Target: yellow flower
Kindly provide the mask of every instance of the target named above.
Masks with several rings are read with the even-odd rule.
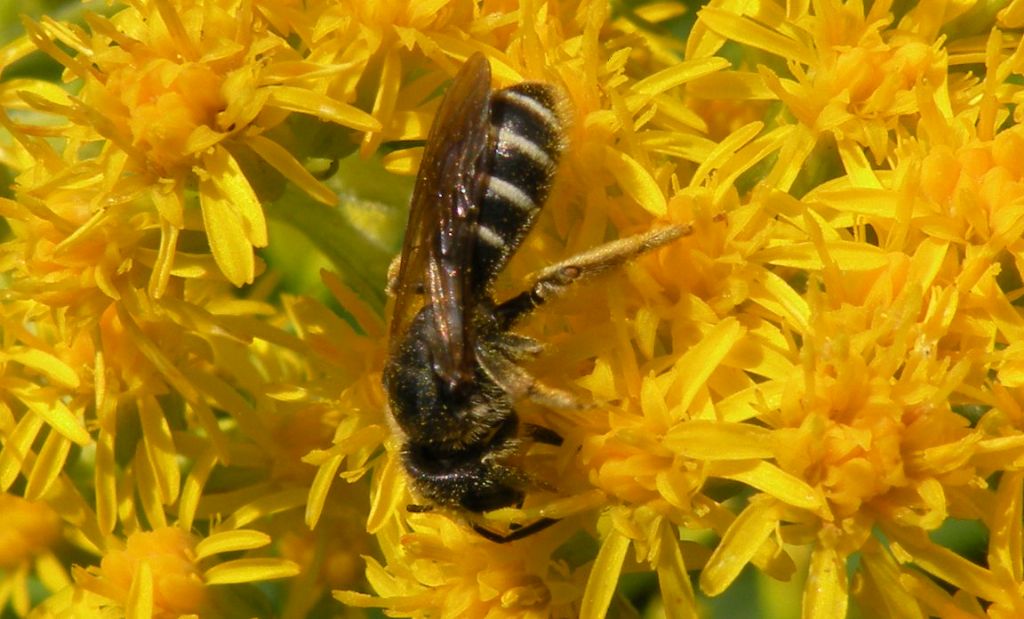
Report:
[[[896,31],[890,29],[893,18],[884,4],[868,9],[856,4],[833,1],[786,17],[781,28],[767,9],[734,10],[725,3],[714,1],[700,11],[700,21],[688,43],[688,57],[701,59],[718,51],[726,40],[732,40],[778,58],[757,58],[756,71],[734,71],[704,83],[710,89],[700,96],[737,96],[744,99],[778,99],[801,127],[791,147],[804,159],[824,133],[833,136],[846,169],[863,165],[861,148],[867,148],[878,165],[893,156],[898,140],[907,135],[920,112],[921,95],[931,96],[933,89],[939,89],[936,101],[942,103],[941,89],[947,78],[946,50],[935,42],[938,24],[932,20],[913,21],[914,12],[904,20],[913,26]]]
[[[556,548],[549,535],[539,534],[532,545],[514,544],[494,553],[495,546],[445,516],[437,514],[421,514],[410,519],[414,532],[404,534],[396,527],[390,526],[378,536],[391,569],[387,570],[373,559],[368,560],[367,578],[378,593],[379,599],[353,592],[337,592],[336,597],[345,604],[363,607],[378,607],[398,616],[420,615],[431,609],[446,616],[483,617],[575,617],[574,604],[580,595],[577,584],[573,583],[568,566],[563,562],[549,562],[548,555]]]
[[[898,581],[910,572],[897,565],[908,561],[970,594],[998,605],[1007,604],[1016,585],[989,586],[993,577],[927,538],[953,514],[976,513],[975,501],[989,501],[984,472],[971,463],[982,454],[986,433],[970,425],[962,410],[993,405],[986,377],[996,359],[991,343],[1014,339],[999,332],[1009,300],[997,282],[999,253],[1022,234],[1022,213],[1016,206],[1019,174],[1008,164],[1016,130],[1005,131],[990,142],[969,137],[973,131],[991,135],[990,119],[974,110],[950,110],[949,101],[964,104],[972,83],[946,81],[945,63],[934,64],[946,51],[901,34],[880,38],[874,27],[892,18],[875,12],[871,19],[834,4],[771,33],[748,17],[712,8],[701,19],[715,32],[807,64],[815,70],[795,73],[808,87],[780,97],[800,123],[817,130],[828,113],[847,175],[810,191],[799,203],[776,195],[752,196],[778,215],[754,260],[791,279],[788,268],[812,274],[801,299],[778,278],[751,299],[776,313],[783,338],[775,340],[781,352],[799,345],[799,353],[757,386],[758,419],[772,430],[763,443],[773,445],[775,468],[765,463],[730,470],[726,477],[744,482],[760,491],[726,531],[700,576],[702,589],[714,595],[724,590],[745,563],[776,544],[775,538],[813,546],[803,605],[806,616],[843,615],[851,592],[868,607],[888,609],[881,614],[917,612],[941,613],[940,598],[920,587],[908,592]],[[841,40],[843,29],[861,19],[874,24],[855,49]],[[891,173],[873,170],[851,139],[894,167]],[[817,60],[789,35],[799,30],[815,33]],[[849,586],[845,564],[858,551],[862,565],[853,578],[869,588]],[[935,22],[918,24],[914,13],[904,19],[931,38]],[[1002,61],[996,47],[988,47],[993,80]],[[917,125],[890,124],[902,114],[914,115]],[[781,82],[763,68],[766,84],[777,92]],[[877,530],[891,542],[888,550],[873,537]],[[998,427],[999,414],[992,410],[989,432]],[[711,477],[724,475],[713,465],[704,471]]]
[[[217,553],[248,550],[264,546],[270,542],[270,537],[257,531],[237,530],[210,535],[198,543],[186,532],[172,526],[148,532],[138,532],[128,537],[123,550],[112,550],[105,555],[98,568],[76,569],[75,580],[80,589],[97,595],[101,601],[89,596],[80,598],[86,606],[78,606],[77,598],[73,598],[68,607],[59,610],[78,616],[97,605],[115,608],[130,615],[160,617],[224,615],[218,606],[227,603],[208,585],[244,582],[288,577],[298,573],[298,565],[286,560],[261,558],[244,558],[225,561],[202,570],[199,562]]]
[[[312,176],[274,136],[292,112],[302,113],[358,131],[378,131],[379,122],[348,103],[356,95],[352,87],[335,88],[338,71],[305,59],[248,3],[229,6],[185,1],[156,3],[123,9],[110,18],[92,16],[88,33],[45,17],[39,24],[26,21],[32,43],[65,66],[66,76],[80,87],[74,98],[45,84],[20,84],[19,96],[35,111],[60,118],[71,125],[65,132],[67,170],[61,173],[75,180],[77,202],[71,225],[100,224],[105,211],[98,205],[131,199],[139,210],[133,230],[159,232],[160,252],[149,260],[153,268],[150,284],[154,297],[162,295],[175,264],[183,230],[203,229],[213,257],[226,278],[236,286],[252,282],[257,269],[252,248],[267,245],[266,222],[257,192],[281,191],[249,179],[258,172],[272,170],[327,204],[335,204],[335,194]],[[63,186],[21,177],[21,195],[49,201]],[[186,193],[196,186],[202,219],[194,219]],[[93,155],[78,150],[79,144],[101,141],[106,145]],[[37,165],[47,165],[53,175],[55,162],[40,160],[37,154]],[[29,134],[33,128],[9,126],[15,132]],[[76,50],[80,55],[68,55],[63,46]],[[286,8],[268,5],[272,12]]]
[[[175,528],[166,528],[147,533],[138,533],[128,538],[125,550],[107,553],[101,562],[99,569],[92,573],[80,570],[75,574],[79,585],[105,597],[125,609],[150,606],[153,617],[170,617],[201,612],[207,604],[207,592],[196,565],[194,543],[185,532]]]

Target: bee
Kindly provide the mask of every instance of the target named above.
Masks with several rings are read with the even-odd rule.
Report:
[[[479,52],[467,60],[443,98],[427,139],[412,198],[406,235],[399,260],[392,265],[389,291],[395,296],[389,335],[389,355],[383,373],[391,424],[402,444],[401,459],[415,493],[431,505],[409,506],[410,511],[424,511],[436,505],[476,516],[495,509],[522,505],[527,490],[544,486],[514,463],[530,441],[560,446],[563,437],[544,426],[521,424],[514,405],[525,398],[550,407],[579,408],[578,400],[570,393],[543,385],[518,364],[542,351],[540,343],[511,331],[522,319],[578,281],[614,267],[690,232],[688,226],[673,226],[608,243],[542,270],[528,289],[500,302],[493,297],[492,286],[531,228],[549,194],[565,140],[563,120],[555,90],[549,85],[525,82],[492,92],[489,62]],[[500,543],[518,540],[556,522],[544,518],[503,534],[476,524],[473,529],[489,540]]]

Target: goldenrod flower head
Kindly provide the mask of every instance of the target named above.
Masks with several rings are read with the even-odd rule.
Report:
[[[522,545],[510,546],[505,552],[495,553],[493,545],[444,516],[436,514],[421,514],[410,519],[414,532],[402,534],[393,527],[381,534],[382,549],[388,561],[389,570],[370,558],[366,577],[379,595],[379,600],[351,592],[337,593],[338,599],[347,604],[385,608],[390,613],[402,616],[416,616],[429,608],[447,616],[546,617],[572,617],[581,593],[564,562],[549,563],[546,557],[553,549],[547,536],[541,535],[533,548]],[[536,552],[537,547],[543,547],[545,552]]]
[[[88,32],[46,18],[39,23],[26,22],[32,42],[64,66],[66,79],[79,86],[75,96],[35,83],[20,96],[37,112],[60,118],[70,125],[64,135],[65,162],[59,162],[39,143],[33,149],[38,165],[76,182],[77,211],[71,219],[73,226],[98,220],[101,204],[133,199],[139,214],[129,230],[159,229],[162,245],[150,284],[158,296],[166,285],[180,231],[194,226],[186,206],[185,191],[197,185],[203,223],[212,255],[228,280],[237,285],[252,282],[256,270],[251,248],[267,245],[266,223],[256,191],[281,191],[249,179],[241,167],[244,162],[253,174],[261,166],[275,170],[276,179],[290,178],[317,199],[332,205],[336,197],[299,164],[279,142],[266,136],[296,111],[327,121],[363,130],[379,129],[378,122],[328,91],[336,72],[306,61],[249,3],[211,6],[203,2],[136,4],[108,18],[91,15]],[[21,192],[46,202],[68,189],[64,184],[39,184],[27,174],[21,180]],[[79,145],[104,142],[98,153],[82,152]],[[355,97],[351,88],[343,88],[342,99]],[[19,134],[33,129],[11,126]],[[79,53],[71,56],[64,47]]]
[[[195,542],[187,532],[170,526],[156,531],[135,533],[128,538],[124,550],[108,552],[103,558],[98,570],[87,572],[81,571],[75,576],[82,587],[104,597],[126,609],[138,603],[141,596],[150,597],[153,617],[173,617],[185,614],[200,614],[207,603],[207,592],[196,563]]]
[[[818,486],[829,503],[832,521],[854,535],[866,535],[844,520],[855,517],[863,527],[866,515],[877,514],[885,521],[932,530],[948,516],[943,499],[935,493],[941,485],[949,489],[981,482],[968,463],[978,437],[972,437],[967,420],[953,411],[946,399],[977,359],[964,358],[955,363],[935,345],[945,335],[943,325],[924,319],[931,313],[940,314],[950,294],[937,287],[923,300],[918,283],[904,280],[907,264],[899,263],[879,272],[873,290],[903,285],[895,297],[871,297],[859,305],[844,303],[834,308],[815,308],[815,340],[805,342],[804,370],[786,384],[778,419],[780,451],[775,455],[782,469]]]
[[[951,140],[913,158],[919,159],[920,173],[917,190],[921,195],[921,205],[933,221],[922,230],[931,236],[945,237],[957,243],[972,244],[986,244],[994,250],[1015,241],[1014,235],[1019,233],[1019,218],[1013,206],[1021,200],[1024,177],[1019,155],[1024,144],[1024,134],[1020,126],[1011,126],[990,140],[983,140],[971,135],[954,135]]]

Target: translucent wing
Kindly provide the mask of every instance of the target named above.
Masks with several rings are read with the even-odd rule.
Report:
[[[472,379],[474,365],[472,343],[472,295],[468,294],[480,200],[483,194],[484,170],[491,140],[489,127],[490,67],[483,55],[478,53],[469,58],[454,80],[441,103],[428,137],[413,194],[397,283],[397,293],[390,334],[392,348],[397,345],[422,305],[416,301],[423,293],[425,301],[433,306],[433,320],[426,335],[431,346],[435,372],[453,390]]]

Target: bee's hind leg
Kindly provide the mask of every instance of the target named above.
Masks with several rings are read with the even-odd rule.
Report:
[[[561,262],[546,268],[540,272],[531,288],[500,304],[495,312],[502,330],[506,330],[548,300],[562,295],[572,284],[620,266],[642,254],[662,246],[681,237],[692,233],[692,225],[675,225],[612,241],[571,257]]]

